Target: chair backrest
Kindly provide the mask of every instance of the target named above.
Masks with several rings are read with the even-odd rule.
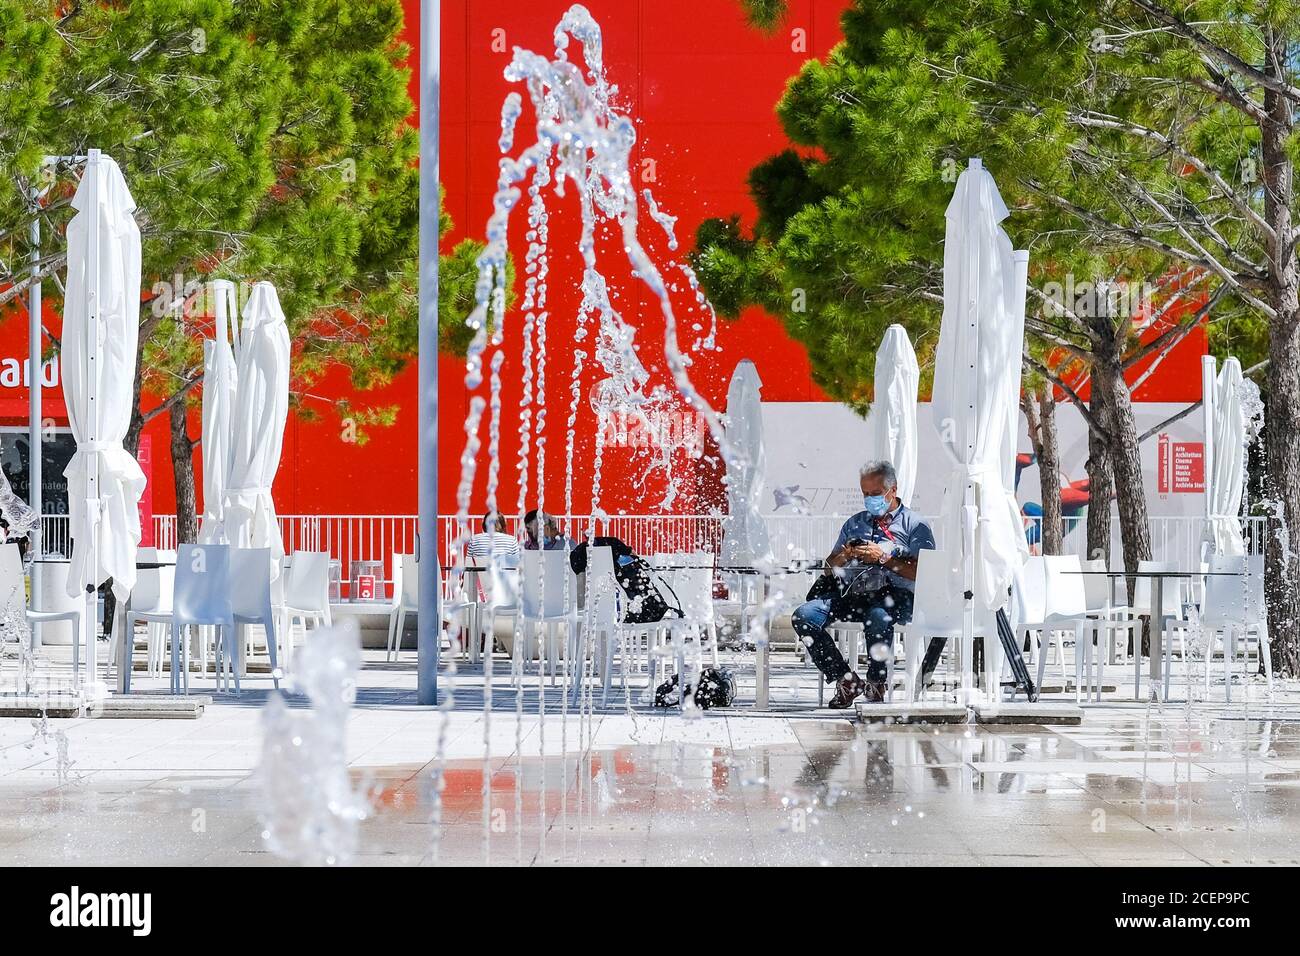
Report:
[[[286,555],[280,559],[278,572],[271,580],[271,598],[274,607],[282,607],[285,603],[285,590],[291,558]]]
[[[138,571],[136,583],[131,594],[131,607],[133,611],[160,613],[167,613],[171,612],[176,570],[174,566],[154,568],[142,568]],[[160,551],[159,549],[140,547],[137,552],[138,560],[144,563],[176,561],[176,551]]]
[[[1099,573],[1083,575],[1086,609],[1091,612],[1104,610],[1111,602],[1111,580]],[[1081,570],[1091,572],[1104,572],[1108,570],[1104,559],[1095,559],[1081,562]]]
[[[615,574],[611,547],[589,547],[587,569],[584,573],[582,583],[582,596],[584,600],[584,614],[591,628],[611,630],[619,620],[621,591]]]
[[[478,573],[479,586],[483,603],[487,606],[496,609],[515,607],[519,601],[520,573],[518,568],[494,562],[487,571]]]
[[[945,632],[960,629],[964,610],[960,595],[955,595],[950,591],[951,578],[948,552],[931,549],[923,549],[918,552],[918,562],[912,622],[922,629],[932,629],[937,632]]]
[[[409,608],[418,607],[419,599],[419,562],[415,554],[401,554],[400,559],[400,594],[398,598],[403,605]],[[397,587],[395,581],[395,594],[398,594]]]
[[[231,554],[231,589],[232,609],[235,615],[246,618],[256,618],[264,621],[271,612],[271,569],[272,561],[270,549],[235,548]]]
[[[1012,602],[1015,620],[1019,623],[1041,623],[1047,614],[1047,597],[1046,564],[1043,556],[1033,555],[1014,574],[1013,581]]]
[[[1088,607],[1081,569],[1080,558],[1076,555],[1053,555],[1043,557],[1046,588],[1046,619],[1075,618],[1082,616]]]
[[[576,606],[577,583],[573,579],[567,552],[561,550],[541,551],[525,550],[521,564],[521,612],[524,617],[534,618],[559,616]]]
[[[686,620],[695,624],[706,625],[714,623],[714,607],[712,594],[713,576],[712,567],[682,566],[664,574],[665,579],[672,590],[671,594],[664,596],[672,603],[674,595]]]
[[[1248,607],[1252,614],[1252,623],[1262,623],[1266,621],[1265,568],[1265,559],[1263,554],[1253,554],[1247,557],[1248,592]]]
[[[1250,567],[1246,556],[1226,555],[1210,555],[1205,596],[1200,620],[1207,626],[1247,626],[1259,623],[1263,615],[1263,589],[1262,556],[1258,570]]]
[[[178,550],[174,582],[172,609],[173,619],[176,624],[217,624],[232,623],[233,616],[230,569],[231,561],[231,548],[227,545],[182,544]]]
[[[1162,592],[1163,614],[1177,617],[1181,615],[1185,601],[1184,597],[1186,580],[1179,578],[1169,578],[1162,581]],[[1138,612],[1149,614],[1152,609],[1152,578],[1140,577],[1136,581],[1133,606]],[[1179,572],[1177,561],[1139,561],[1138,570],[1154,572]]]
[[[324,611],[328,608],[330,588],[330,557],[329,552],[295,551],[292,555],[285,585],[285,604],[292,608],[309,611]]]

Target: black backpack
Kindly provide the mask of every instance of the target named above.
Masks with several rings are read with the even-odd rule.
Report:
[[[731,706],[736,696],[736,684],[732,671],[711,667],[706,667],[701,670],[697,689],[694,693],[694,704],[701,709]],[[679,692],[679,675],[675,674],[656,688],[654,703],[656,707],[676,707],[681,703]],[[692,685],[686,684],[686,694],[691,695]]]
[[[655,582],[656,576],[648,564],[621,540],[613,537],[596,537],[591,541],[594,547],[609,547],[612,552],[615,576],[627,599],[627,605],[621,619],[628,623],[649,623],[662,620],[670,616],[678,618],[683,616],[681,609],[665,599]],[[587,566],[587,542],[582,542],[570,553],[570,564],[576,575],[584,573]]]

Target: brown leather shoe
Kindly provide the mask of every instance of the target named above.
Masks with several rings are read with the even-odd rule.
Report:
[[[854,673],[850,672],[838,682],[835,694],[826,706],[831,709],[846,709],[850,707],[855,699],[862,694],[867,685]]]

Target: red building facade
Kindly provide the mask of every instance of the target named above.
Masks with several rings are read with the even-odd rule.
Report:
[[[786,83],[806,58],[824,55],[838,40],[841,0],[791,0],[789,22],[773,36],[749,28],[736,0],[586,0],[603,29],[605,62],[620,102],[637,123],[636,167],[664,210],[675,216],[680,256],[691,246],[697,225],[707,217],[754,214],[744,183],[749,168],[786,145],[773,109]],[[515,45],[550,54],[553,29],[571,0],[442,0],[441,173],[454,232],[443,238],[444,248],[484,231],[496,182],[501,101],[514,87],[501,76]],[[396,425],[372,430],[365,445],[348,441],[328,405],[351,390],[344,370],[337,370],[312,387],[310,401],[322,412],[312,422],[291,415],[275,495],[281,514],[402,514],[416,511],[416,375],[413,363],[391,385],[359,397],[358,402],[399,407]],[[553,205],[551,223],[546,413],[548,441],[544,494],[546,509],[559,512],[568,486],[580,513],[590,506],[595,420],[585,397],[595,376],[584,374],[572,469],[566,467],[564,443],[578,303],[577,212],[572,202]],[[790,340],[776,319],[753,308],[735,322],[719,321],[715,351],[693,351],[692,379],[711,405],[722,406],[730,373],[742,357],[756,362],[767,402],[822,401],[802,347]],[[664,498],[664,478],[653,470],[645,436],[623,434],[604,451],[601,504],[608,513],[653,511]],[[443,355],[440,360],[440,511],[455,512],[468,403],[462,359]],[[521,316],[510,317],[505,348],[499,503],[512,512],[517,499],[518,413],[523,397]],[[22,365],[27,352],[26,315],[20,308],[0,323],[0,428],[25,428],[29,416]],[[618,302],[626,320],[637,326],[641,358],[655,382],[668,382],[662,358],[663,325],[657,306],[624,267]],[[1186,340],[1143,386],[1141,400],[1185,401],[1199,399],[1198,357],[1205,343],[1199,333]],[[175,511],[166,423],[163,415],[148,426],[152,507],[158,514]],[[677,469],[685,478],[672,510],[695,513],[720,503],[715,462]],[[699,342],[710,325],[677,273],[673,300],[685,346]],[[67,424],[58,387],[46,390],[45,414],[58,426]],[[419,1],[405,0],[409,43],[417,48]],[[512,227],[511,252],[523,262],[523,209]],[[536,458],[530,459],[528,506],[537,500]],[[483,507],[483,468],[470,501],[473,513]],[[526,110],[516,140],[527,141],[530,116]],[[691,456],[691,440],[682,440],[678,458]],[[651,241],[652,250],[670,258],[663,241]],[[642,233],[660,231],[645,217]],[[58,315],[46,319],[57,331]]]

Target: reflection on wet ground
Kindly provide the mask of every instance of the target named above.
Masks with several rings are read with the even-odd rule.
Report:
[[[543,736],[537,718],[497,712],[485,732],[481,713],[455,712],[447,719],[440,827],[435,825],[435,742],[440,715],[411,708],[358,709],[348,724],[348,761],[355,775],[373,788],[374,811],[361,825],[357,863],[428,864],[956,864],[1020,865],[1300,863],[1300,711],[1294,705],[1216,706],[1144,708],[1111,704],[1089,709],[1083,726],[861,726],[846,719],[711,713],[698,718],[636,712],[547,718]],[[261,741],[256,708],[218,704],[200,721],[51,721],[45,730],[14,719],[0,726],[0,862],[16,864],[70,862],[247,865],[279,862],[263,849],[254,769]]]

